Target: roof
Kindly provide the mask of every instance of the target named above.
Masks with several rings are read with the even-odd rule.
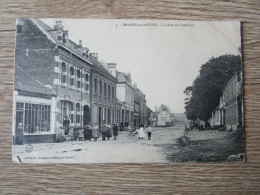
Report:
[[[183,113],[173,113],[173,116],[179,118],[186,118],[186,115]]]
[[[33,22],[45,33],[47,37],[55,43],[57,44],[58,42],[57,38],[55,34],[55,30],[40,20],[38,19],[32,19]],[[92,63],[93,66],[106,73],[109,73],[109,76],[113,76],[98,60],[97,58],[91,55],[89,55],[88,59],[83,59],[85,60],[91,63]],[[84,58],[82,54],[82,49],[79,45],[72,41],[73,40],[68,39],[68,41],[63,45],[68,48],[77,54]],[[67,32],[63,30],[63,32],[67,33],[68,34]],[[89,50],[88,48],[85,49]]]
[[[42,84],[41,82],[34,78],[27,72],[20,67],[21,66],[16,65],[15,68],[15,75],[14,88],[15,90],[24,91],[41,94],[47,95],[56,96],[56,94],[54,90],[53,90],[49,87]]]

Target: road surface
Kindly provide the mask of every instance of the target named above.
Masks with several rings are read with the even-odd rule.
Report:
[[[96,141],[68,141],[60,143],[42,143],[27,145],[13,145],[13,161],[19,163],[71,163],[162,163],[169,162],[169,158],[166,157],[170,154],[178,152],[173,150],[178,150],[177,139],[184,135],[184,127],[166,127],[164,128],[153,128],[152,139],[148,140],[146,134],[146,138],[142,140],[138,139],[138,134],[131,138],[127,137],[125,132],[119,132],[118,140],[113,140],[101,141],[101,137]]]

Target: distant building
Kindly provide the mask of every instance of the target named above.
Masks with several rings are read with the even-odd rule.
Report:
[[[173,125],[180,126],[184,126],[186,124],[187,120],[186,115],[183,113],[174,113],[173,116]]]
[[[155,117],[154,118],[154,113],[149,107],[145,107],[147,108],[147,125],[155,126],[156,125],[156,121],[157,121]]]
[[[157,126],[171,126],[173,117],[171,113],[164,111],[163,111],[159,113],[158,116],[157,122]]]

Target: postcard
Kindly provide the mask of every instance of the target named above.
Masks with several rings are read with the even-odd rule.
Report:
[[[244,142],[242,57],[241,52],[241,25],[239,21],[193,21],[171,20],[122,20],[108,19],[20,18],[16,22],[16,37],[13,103],[13,120],[12,133],[13,143],[12,158],[14,163],[162,163],[185,162],[245,162]]]

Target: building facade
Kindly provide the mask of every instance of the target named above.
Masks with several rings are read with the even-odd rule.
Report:
[[[90,56],[90,60],[93,64],[91,77],[92,85],[92,94],[91,92],[92,108],[93,112],[92,113],[92,125],[94,124],[98,124],[100,129],[104,124],[113,124],[115,123],[116,113],[116,107],[117,103],[116,96],[116,87],[117,79],[108,71],[106,67],[99,62],[97,54],[91,54]]]
[[[242,98],[241,93],[242,95],[241,73],[235,73],[226,83],[224,86],[223,90],[223,94],[225,113],[224,112],[225,121],[225,125],[227,129],[228,130],[233,129],[231,130],[236,130],[237,128],[242,126]]]
[[[139,89],[138,89],[136,84],[133,85],[133,86],[135,90],[134,93],[134,100],[136,107],[140,108],[139,109],[136,113],[134,121],[135,120],[137,123],[137,127],[139,124],[143,124],[143,125],[147,126],[147,115],[146,102],[146,98],[143,92]]]
[[[167,111],[163,111],[159,113],[158,116],[157,122],[157,126],[171,126],[173,117],[172,117],[171,113],[165,112]]]
[[[25,138],[33,137],[38,142],[50,142],[59,141],[59,137],[64,136],[64,123],[65,119],[70,121],[69,128],[97,123],[101,126],[105,123],[114,123],[115,119],[116,97],[116,83],[117,79],[110,74],[106,68],[100,64],[96,53],[89,54],[89,48],[83,47],[81,41],[77,44],[68,38],[68,31],[65,30],[61,22],[57,21],[53,28],[50,27],[38,19],[19,19],[17,22],[17,32],[15,58],[15,83],[14,100],[13,135],[18,124],[22,122]],[[42,138],[37,140],[35,136]]]
[[[133,124],[134,120],[134,89],[132,85],[132,83],[131,74],[122,72],[116,70],[116,63],[108,63],[107,66],[108,70],[113,76],[117,78],[116,89],[116,96],[118,100],[122,104],[120,112],[116,113],[122,117],[116,117],[122,119],[118,122],[120,123],[124,123]]]

